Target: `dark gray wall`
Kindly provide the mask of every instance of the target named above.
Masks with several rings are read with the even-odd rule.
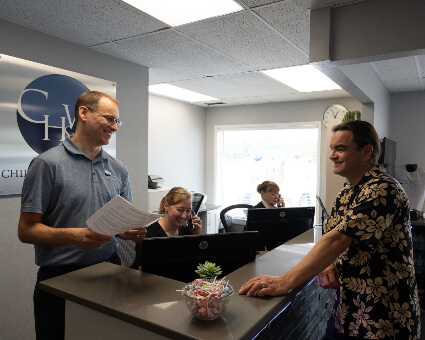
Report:
[[[391,131],[388,137],[397,142],[396,161],[396,165],[415,164],[425,170],[425,151],[424,153],[425,137],[424,131],[425,123],[425,117],[424,113],[425,101],[424,91],[416,92],[393,94],[391,100],[391,122],[390,120]]]

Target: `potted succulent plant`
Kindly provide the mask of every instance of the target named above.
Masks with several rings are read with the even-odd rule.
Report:
[[[197,266],[197,270],[194,271],[201,277],[204,278],[213,278],[218,276],[222,274],[222,271],[220,266],[218,266],[214,263],[212,263],[208,261],[207,260],[204,264],[200,264]]]
[[[347,111],[344,116],[342,120],[342,124],[343,123],[350,121],[357,120],[361,120],[361,112],[356,110],[357,111]]]

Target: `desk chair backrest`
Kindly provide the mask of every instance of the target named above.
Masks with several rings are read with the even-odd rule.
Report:
[[[121,260],[121,265],[127,267],[131,267],[135,259],[136,254],[135,249],[135,242],[134,242],[130,240],[125,240],[118,238],[119,244],[119,248],[117,253]]]
[[[223,209],[220,213],[220,219],[223,226],[226,232],[226,233],[233,232],[238,232],[245,231],[247,210],[254,207],[248,204],[236,204],[227,207]],[[228,212],[237,209],[241,210],[236,217],[231,217]]]

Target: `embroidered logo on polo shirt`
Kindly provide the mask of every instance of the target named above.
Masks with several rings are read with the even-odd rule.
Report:
[[[109,176],[108,177],[112,175],[111,171],[105,169],[105,176]]]

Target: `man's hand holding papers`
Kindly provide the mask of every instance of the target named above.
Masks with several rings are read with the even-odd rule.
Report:
[[[161,218],[162,216],[158,214],[153,214],[145,212],[137,208],[119,195],[117,195],[89,218],[86,222],[90,230],[100,234],[112,236],[117,235],[121,238],[138,242],[142,240],[146,234],[146,225],[150,224]]]

